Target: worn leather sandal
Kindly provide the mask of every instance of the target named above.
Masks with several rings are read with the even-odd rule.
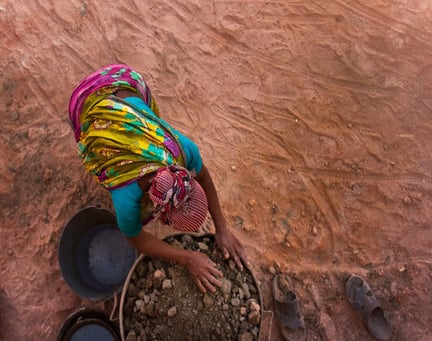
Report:
[[[361,277],[357,275],[351,275],[346,282],[346,296],[351,306],[356,310],[365,326],[372,335],[379,340],[388,340],[392,334],[392,327],[388,319],[385,317],[384,312],[367,282]]]
[[[292,290],[293,287],[290,278],[284,274],[278,274],[273,279],[273,301],[276,320],[282,337],[287,340],[303,340],[306,335],[306,331],[303,317],[300,310],[296,294]]]

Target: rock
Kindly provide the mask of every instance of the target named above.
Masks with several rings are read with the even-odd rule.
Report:
[[[234,270],[236,266],[236,263],[231,259],[229,259],[228,264],[231,270]]]
[[[136,341],[136,334],[132,329],[128,334],[126,338],[126,341]]]
[[[144,301],[140,299],[141,300],[136,300],[135,303],[135,305],[138,310],[141,310],[142,305],[144,305]]]
[[[183,247],[182,243],[180,241],[174,240],[171,244],[171,246],[175,246],[174,247],[182,249]]]
[[[254,312],[260,312],[260,306],[256,301],[252,300],[251,300],[249,302],[249,311]]]
[[[174,306],[170,308],[169,307],[167,314],[168,317],[174,317],[177,313],[177,308],[178,307]]]
[[[240,286],[242,286],[243,282],[244,283],[242,275],[240,272],[238,272],[235,279],[235,283]]]
[[[163,267],[163,260],[158,258],[153,258],[153,262],[152,260],[155,269],[162,269]]]
[[[204,243],[200,242],[198,244],[199,249],[202,250],[208,250],[208,245]]]
[[[236,298],[232,298],[231,301],[231,305],[235,307],[239,306],[240,304],[240,299]]]
[[[249,299],[251,296],[251,295],[248,284],[247,283],[243,283],[242,288],[242,289],[244,296],[245,299]]]
[[[156,311],[156,307],[154,303],[152,302],[151,302],[145,306],[145,311],[146,315],[149,315],[147,316],[153,317],[154,316]]]
[[[238,341],[253,341],[254,338],[252,334],[248,332],[244,332],[240,334],[238,338]]]
[[[248,318],[249,322],[253,325],[259,325],[260,319],[260,312],[258,311],[251,311],[253,312],[249,313]]]
[[[160,289],[162,285],[162,282],[166,279],[166,275],[164,271],[162,270],[156,269],[153,275],[153,286],[158,289]]]
[[[238,288],[237,291],[238,289],[238,296],[240,299],[241,300],[245,299],[244,298],[244,293],[242,289]]]
[[[162,290],[172,289],[170,288],[172,288],[172,281],[169,279],[165,279],[162,283]]]
[[[171,279],[176,278],[174,277],[178,274],[176,274],[176,270],[174,268],[170,267],[167,269],[168,277]]]
[[[156,289],[148,296],[150,297],[150,301],[153,301],[154,303],[158,302],[158,299],[159,293]]]
[[[241,307],[240,308],[240,315],[244,316],[245,315],[247,314],[247,308],[243,306]]]
[[[239,329],[242,331],[240,332],[247,331],[249,327],[249,326],[248,322],[246,320],[242,322],[241,322],[239,326]]]
[[[220,288],[222,292],[223,293],[229,295],[231,294],[232,284],[233,283],[229,280],[225,278],[223,278],[221,282],[222,282],[222,284]]]
[[[208,309],[214,306],[214,302],[213,297],[212,299],[209,295],[205,294],[204,293],[203,301],[204,307]]]
[[[194,242],[192,236],[188,235],[190,234],[186,234],[184,235],[183,235],[181,239],[183,244],[184,243],[187,246],[192,245]]]

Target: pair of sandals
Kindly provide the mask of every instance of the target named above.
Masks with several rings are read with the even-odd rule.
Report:
[[[361,277],[357,275],[351,275],[346,282],[346,296],[352,308],[356,310],[360,318],[372,336],[379,340],[388,340],[392,333],[392,327],[383,310],[367,282]],[[300,311],[298,301],[296,295],[293,291],[293,287],[291,281],[287,275],[279,274],[273,278],[273,301],[277,320],[281,335],[287,340],[297,340],[304,339],[306,335],[306,331],[303,317]]]

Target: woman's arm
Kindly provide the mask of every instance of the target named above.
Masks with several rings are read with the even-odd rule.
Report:
[[[226,222],[220,205],[215,187],[209,172],[203,164],[200,172],[196,177],[196,179],[204,189],[207,197],[209,211],[212,217],[216,230],[215,238],[218,245],[224,254],[225,258],[229,258],[231,256],[241,270],[243,268],[242,261],[247,267],[249,264],[248,259],[242,246],[233,234],[229,230],[226,225]]]
[[[127,238],[132,247],[150,257],[156,257],[175,262],[187,268],[200,290],[205,293],[206,292],[206,288],[215,293],[216,289],[215,286],[221,286],[221,282],[217,279],[223,277],[223,274],[216,268],[216,264],[208,257],[203,253],[181,249],[171,246],[147,232],[143,231],[136,237],[131,237]]]

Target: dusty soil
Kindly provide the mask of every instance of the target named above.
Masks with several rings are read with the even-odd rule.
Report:
[[[181,335],[182,340],[202,340],[206,339],[215,341],[226,340],[258,340],[261,317],[261,302],[258,289],[251,273],[246,269],[240,272],[232,260],[225,260],[221,252],[217,249],[212,235],[197,237],[193,237],[189,235],[178,235],[165,239],[170,245],[180,248],[205,253],[215,262],[224,275],[221,288],[214,293],[208,291],[204,294],[198,291],[196,286],[186,269],[174,263],[145,257],[138,262],[129,282],[125,284],[127,289],[123,310],[124,332],[127,341],[156,340],[175,340]]]
[[[108,311],[112,302],[95,303],[82,299],[69,289],[60,273],[57,260],[57,245],[63,225],[82,207],[97,204],[111,209],[109,196],[85,172],[76,153],[73,136],[67,120],[67,107],[70,94],[80,79],[99,67],[114,62],[125,62],[143,72],[167,121],[196,141],[215,182],[228,224],[246,248],[263,295],[264,310],[271,311],[271,279],[277,271],[290,274],[303,311],[309,340],[367,340],[371,339],[344,297],[344,281],[351,272],[366,276],[394,326],[394,340],[432,340],[431,282],[432,278],[432,176],[432,3],[428,0],[408,1],[324,0],[298,1],[215,1],[191,0],[107,1],[95,0],[21,1],[3,0],[0,4],[0,90],[0,177],[0,340],[53,340],[66,317],[80,306],[99,306]],[[173,231],[154,224],[148,229],[162,238]],[[272,323],[271,340],[280,339]]]

